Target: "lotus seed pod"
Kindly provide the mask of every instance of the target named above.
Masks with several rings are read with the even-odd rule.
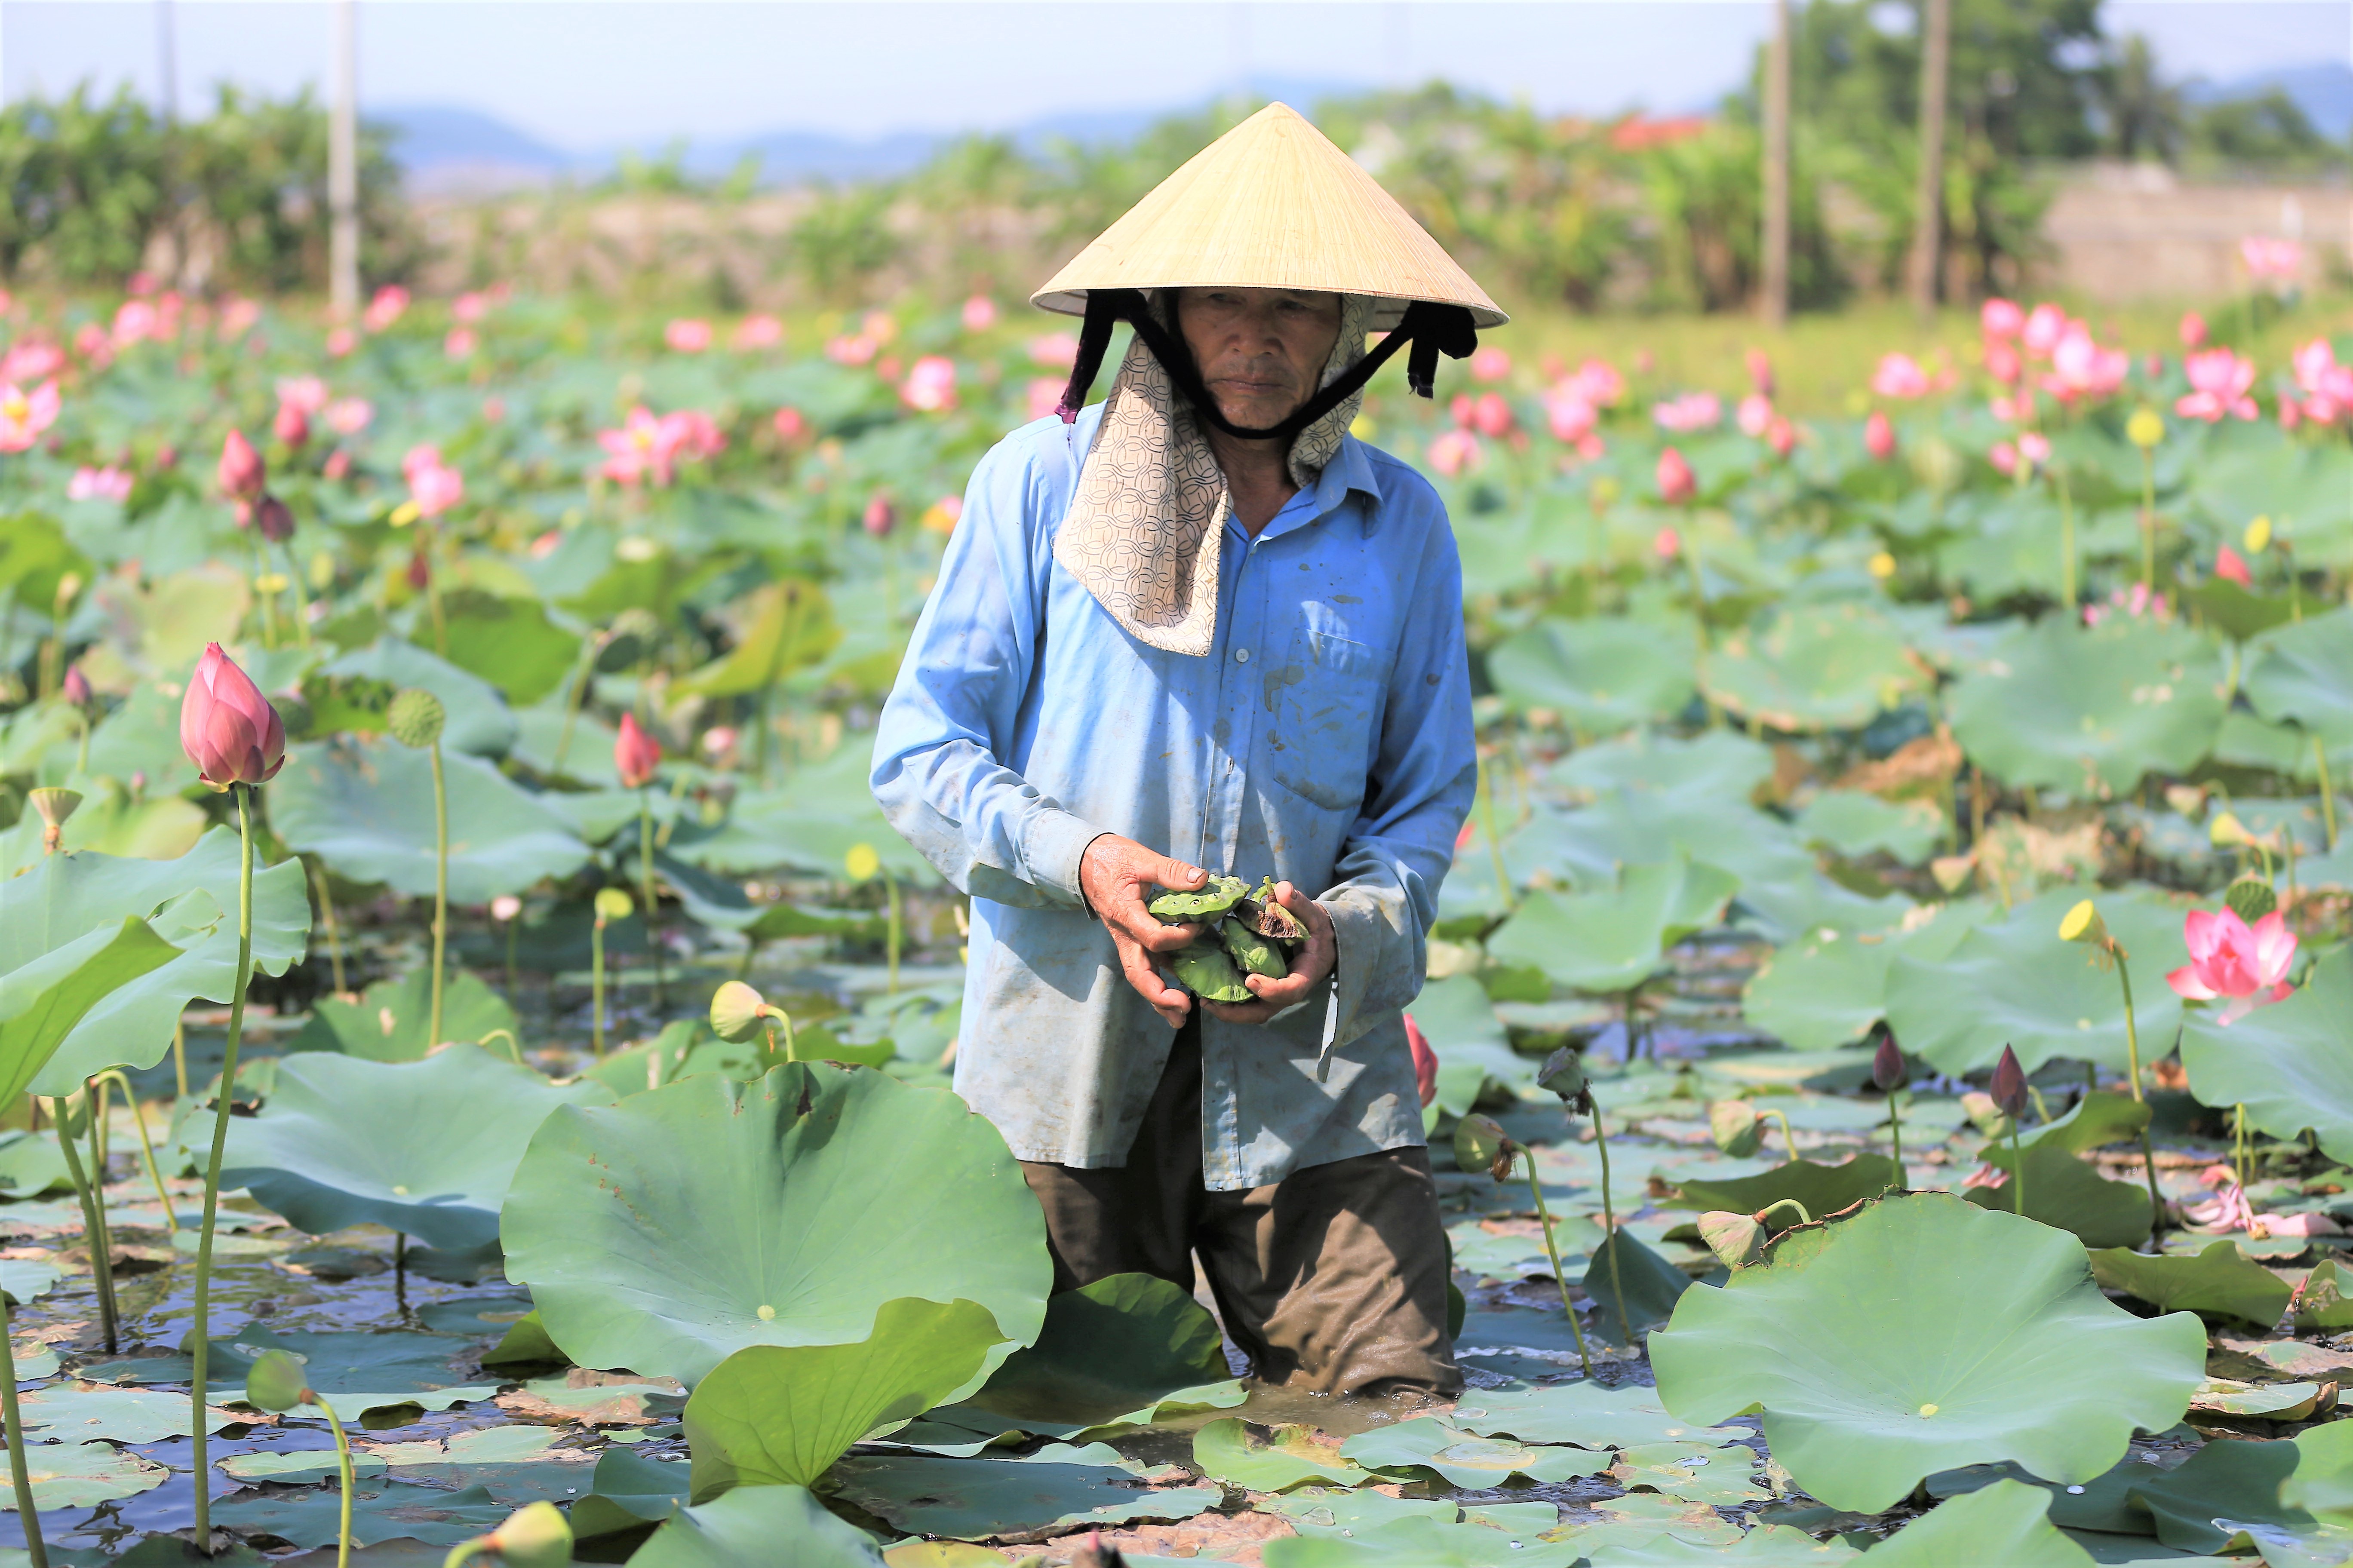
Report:
[[[2217,815],[2211,823],[2209,830],[2210,842],[2219,847],[2232,847],[2243,846],[2253,842],[2253,837],[2234,813],[2226,810]]]
[[[627,891],[617,887],[607,887],[598,889],[595,897],[594,909],[598,919],[608,922],[628,918],[634,910],[633,901]]]
[[[1165,924],[1183,924],[1226,913],[1244,898],[1249,889],[1240,879],[1213,875],[1200,890],[1166,892],[1149,901],[1146,910]]]
[[[2278,909],[2278,895],[2269,883],[2259,878],[2250,876],[2238,879],[2229,885],[2224,897],[2224,903],[2250,925]]]
[[[302,1360],[280,1348],[265,1351],[248,1373],[246,1401],[260,1410],[275,1412],[288,1411],[305,1402],[310,1391]]]
[[[1246,1003],[1255,1000],[1224,947],[1213,940],[1195,941],[1170,956],[1168,961],[1180,984],[1205,1000],[1222,1003]]]
[[[2093,900],[2085,899],[2073,905],[2063,918],[2058,933],[2063,940],[2103,944],[2107,931]]]
[[[2012,1047],[2007,1044],[1991,1079],[1990,1091],[1993,1101],[2014,1123],[2021,1114],[2029,1099],[2026,1076]]]
[[[1719,1151],[1733,1158],[1745,1158],[1754,1153],[1761,1142],[1764,1121],[1752,1105],[1743,1100],[1715,1101],[1709,1109],[1709,1120],[1712,1138]]]
[[[1539,1073],[1538,1085],[1560,1098],[1573,1115],[1592,1115],[1594,1108],[1588,1081],[1583,1071],[1581,1058],[1574,1047],[1564,1046],[1556,1050],[1545,1062]]]
[[[1704,1243],[1727,1268],[1737,1268],[1755,1262],[1760,1258],[1767,1237],[1766,1226],[1752,1215],[1713,1210],[1701,1215],[1694,1225]]]
[[[565,1516],[553,1502],[541,1500],[519,1510],[488,1537],[489,1543],[510,1568],[569,1568],[575,1539]]]
[[[405,746],[422,750],[437,743],[443,731],[446,715],[442,704],[430,691],[409,687],[396,694],[386,710],[386,725],[394,738]]]
[[[1892,1093],[1908,1080],[1908,1075],[1900,1048],[1896,1046],[1892,1035],[1883,1034],[1874,1055],[1873,1066],[1873,1082],[1883,1093]]]
[[[27,799],[44,822],[52,829],[60,828],[73,814],[84,798],[79,792],[60,786],[47,786],[29,791]]]
[[[1260,936],[1239,920],[1229,916],[1219,922],[1218,937],[1240,971],[1271,978],[1282,978],[1288,974],[1288,965],[1279,947],[1269,939]]]
[[[1466,1173],[1484,1170],[1496,1181],[1509,1179],[1514,1158],[1520,1150],[1498,1122],[1484,1114],[1473,1114],[1460,1121],[1454,1132],[1453,1146],[1458,1164]]]
[[[746,983],[730,980],[718,987],[712,999],[709,1016],[712,1028],[723,1040],[735,1044],[750,1040],[761,1034],[766,1005],[761,994]]]
[[[2137,410],[2126,422],[2126,432],[2130,442],[2143,450],[2152,449],[2162,442],[2165,433],[2164,419],[2154,408],[2144,406]]]
[[[881,869],[879,853],[871,844],[861,842],[851,847],[845,856],[845,871],[853,882],[864,882],[872,879]]]

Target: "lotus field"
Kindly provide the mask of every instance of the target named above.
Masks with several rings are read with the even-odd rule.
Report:
[[[2057,308],[1990,303],[1967,352],[1881,358],[1835,416],[1781,407],[1761,353],[1705,386],[1492,338],[1423,405],[1382,382],[1357,428],[1431,475],[1459,537],[1484,764],[1411,1019],[1459,1290],[1460,1403],[1312,1398],[1247,1387],[1201,1304],[1141,1274],[1054,1296],[1041,1215],[1001,1137],[955,1097],[963,900],[890,831],[865,788],[871,731],[978,455],[1059,394],[1074,339],[991,300],[816,321],[668,319],[490,290],[429,302],[385,289],[349,329],[301,308],[160,296],[8,307],[0,383],[0,1277],[12,1325],[7,1508],[35,1565],[195,1559],[688,1565],[1232,1563],[1326,1565],[2077,1564],[2252,1553],[2277,1567],[2353,1556],[2353,1426],[2335,1419],[2353,1340],[2353,842],[2332,783],[2353,773],[2353,340],[2315,328],[2273,363],[2184,323],[2188,349],[2129,353]]]

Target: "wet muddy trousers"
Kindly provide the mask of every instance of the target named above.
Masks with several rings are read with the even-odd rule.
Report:
[[[1022,1170],[1046,1216],[1058,1293],[1119,1273],[1146,1272],[1193,1290],[1197,1254],[1230,1340],[1248,1355],[1260,1380],[1308,1392],[1378,1394],[1414,1389],[1451,1395],[1462,1387],[1447,1330],[1447,1248],[1426,1150],[1408,1147],[1304,1168],[1274,1184],[1243,1191],[1207,1192],[1202,1179],[1198,1017],[1183,1026],[1124,1167],[1086,1170],[1023,1161]]]

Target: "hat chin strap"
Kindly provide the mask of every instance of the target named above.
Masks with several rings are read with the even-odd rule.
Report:
[[[1388,360],[1409,342],[1413,347],[1407,369],[1409,390],[1418,396],[1431,398],[1439,354],[1461,360],[1476,349],[1476,323],[1466,306],[1412,301],[1399,324],[1379,344],[1280,424],[1259,429],[1228,421],[1209,395],[1188,348],[1161,327],[1141,290],[1101,289],[1089,291],[1077,358],[1057,411],[1064,424],[1074,422],[1098,376],[1114,323],[1126,321],[1146,345],[1201,420],[1229,436],[1243,439],[1290,439],[1358,392]]]

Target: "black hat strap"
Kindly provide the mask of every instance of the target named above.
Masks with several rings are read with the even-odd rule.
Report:
[[[1420,301],[1409,304],[1398,329],[1281,424],[1262,429],[1239,426],[1226,419],[1208,393],[1189,349],[1163,327],[1141,292],[1131,289],[1090,290],[1074,368],[1057,411],[1065,424],[1074,421],[1098,376],[1114,323],[1124,320],[1145,342],[1202,420],[1227,434],[1243,439],[1290,439],[1356,394],[1388,359],[1410,342],[1407,381],[1413,395],[1432,397],[1438,357],[1466,358],[1476,347],[1476,324],[1467,307]]]

